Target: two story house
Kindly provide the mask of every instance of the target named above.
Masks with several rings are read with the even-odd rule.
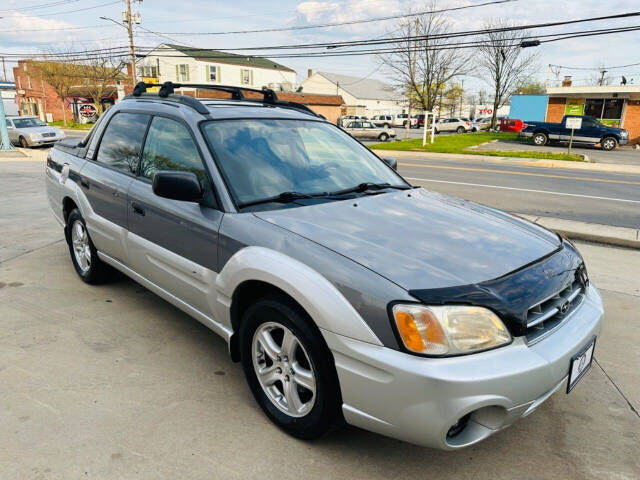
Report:
[[[136,63],[138,77],[150,83],[161,83],[166,82],[218,84],[260,89],[264,87],[270,88],[276,91],[294,91],[296,84],[296,72],[290,68],[265,58],[240,55],[208,49],[203,49],[171,44],[161,44]]]

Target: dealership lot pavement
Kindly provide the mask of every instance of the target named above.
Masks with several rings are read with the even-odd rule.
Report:
[[[596,348],[596,364],[569,396],[559,391],[534,414],[475,447],[448,453],[421,448],[349,427],[322,440],[308,443],[295,440],[278,431],[264,416],[251,397],[239,366],[229,360],[224,342],[209,330],[130,280],[122,278],[109,285],[94,287],[83,284],[73,271],[59,225],[51,217],[44,194],[42,161],[0,161],[0,326],[0,426],[0,478],[17,479],[190,478],[481,478],[636,479],[640,477],[640,370],[640,315],[640,252],[580,243],[592,279],[602,292],[608,319]]]

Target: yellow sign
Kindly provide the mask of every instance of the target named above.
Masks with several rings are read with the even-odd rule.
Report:
[[[159,84],[159,82],[157,78],[153,77],[144,77],[143,76],[142,81],[146,83]],[[147,92],[156,93],[158,92],[160,88],[158,87],[149,87],[151,88],[147,88]]]
[[[565,110],[565,115],[583,115],[584,111],[584,107],[585,101],[584,99],[567,99]]]

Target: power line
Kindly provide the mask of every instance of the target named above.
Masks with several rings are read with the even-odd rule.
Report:
[[[560,68],[571,70],[589,70],[599,71],[603,69],[609,70],[614,69],[618,69],[631,67],[640,65],[640,61],[639,63],[635,63],[624,65],[615,66],[595,67],[574,67],[559,65],[550,64],[551,67],[555,67]]]
[[[53,2],[44,4],[34,5],[27,7],[15,9],[4,9],[0,10],[0,12],[17,12],[28,11],[53,7],[71,3],[76,3],[81,0],[60,0]]]
[[[52,16],[65,14],[78,12],[90,10],[106,6],[114,5],[120,3],[120,0],[110,2],[88,7],[81,8],[79,9],[62,11],[58,12],[42,14],[38,14],[37,17]],[[5,18],[12,18],[18,15],[12,15]],[[24,31],[26,30],[18,30],[18,32]],[[42,30],[34,30],[37,31],[44,31]],[[0,32],[1,34],[5,32]]]
[[[260,33],[289,31],[304,30],[367,23],[383,21],[402,18],[416,17],[421,15],[461,10],[480,7],[484,6],[514,2],[519,0],[494,0],[479,4],[461,6],[435,10],[430,10],[406,14],[381,17],[368,19],[310,25],[287,27],[281,27],[266,29],[211,32],[165,32],[170,35],[220,35],[237,34]]]

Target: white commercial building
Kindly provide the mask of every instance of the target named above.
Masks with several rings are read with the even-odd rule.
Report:
[[[406,113],[409,101],[387,84],[376,79],[367,79],[324,72],[309,73],[308,78],[301,83],[303,93],[325,94],[340,95],[344,99],[343,114],[348,115],[365,115],[370,117],[376,115]]]
[[[207,49],[203,49],[171,44],[161,44],[136,63],[138,78],[153,83],[163,83],[167,81],[183,83],[218,84],[260,89],[266,87],[278,91],[294,91],[296,84],[296,72],[290,68],[265,58],[234,54]]]

